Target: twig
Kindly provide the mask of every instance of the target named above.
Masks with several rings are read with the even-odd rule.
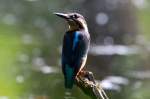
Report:
[[[86,72],[84,76],[82,75],[77,76],[76,79],[76,84],[85,94],[89,96],[93,99],[110,99],[108,97],[98,82],[95,81],[94,77],[92,72],[88,71],[83,71]]]

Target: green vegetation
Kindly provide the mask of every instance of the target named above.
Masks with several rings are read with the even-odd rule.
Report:
[[[14,26],[12,26],[1,24],[0,27],[0,90],[1,88],[0,93],[0,95],[3,96],[9,96],[11,97],[16,96],[21,93],[22,88],[18,85],[16,81],[16,77],[15,75],[17,71],[19,71],[16,65],[17,55],[20,51],[22,49],[21,46],[21,41],[22,43],[19,33],[19,29]]]

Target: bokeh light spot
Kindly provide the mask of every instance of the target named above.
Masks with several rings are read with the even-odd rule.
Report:
[[[102,12],[100,14],[99,12],[96,16],[96,20],[97,24],[102,25],[104,25],[108,23],[109,18],[107,14]]]

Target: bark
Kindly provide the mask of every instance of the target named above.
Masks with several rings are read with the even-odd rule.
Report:
[[[93,99],[110,99],[108,97],[102,88],[100,84],[101,83],[96,82],[94,78],[93,73],[89,71],[85,71],[86,73],[84,76],[82,75],[77,76],[76,79],[76,84],[85,94],[89,96]]]

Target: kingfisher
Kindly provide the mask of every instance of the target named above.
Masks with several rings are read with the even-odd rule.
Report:
[[[84,68],[87,59],[88,49],[89,51],[90,39],[90,35],[88,31],[87,24],[84,17],[81,14],[77,13],[53,13],[56,15],[64,19],[65,19],[69,26],[69,27],[65,34],[63,39],[62,56],[61,58],[62,62],[62,71],[64,75],[65,83],[65,88],[68,89],[72,89],[74,84],[75,79],[79,74],[80,76],[80,72],[82,72]]]

